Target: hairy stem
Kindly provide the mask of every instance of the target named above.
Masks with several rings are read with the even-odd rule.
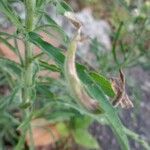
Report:
[[[26,41],[25,42],[25,71],[23,76],[24,76],[25,93],[25,102],[27,102],[31,101],[30,97],[29,93],[30,95],[30,91],[32,87],[33,82],[32,84],[32,81],[33,73],[32,69],[33,71],[33,66],[31,62],[31,60],[33,56],[33,46],[30,42]],[[35,19],[34,8],[35,10],[35,0],[25,0],[26,16],[25,21],[25,25],[27,32],[32,31],[34,29],[35,25],[34,23]]]
[[[31,60],[33,56],[33,46],[30,42],[26,41],[25,42],[25,60],[24,71],[22,76],[24,84],[23,92],[23,103],[31,103],[32,105],[32,97],[31,99],[33,84],[33,65],[31,61]],[[35,0],[25,0],[25,7],[26,13],[25,24],[25,28],[26,32],[28,32],[32,31],[35,27],[35,12],[34,14],[35,6]],[[28,127],[28,131],[30,134],[30,139],[31,143],[29,147],[31,149],[29,150],[34,150],[34,147],[32,133],[30,122],[29,121]],[[26,108],[24,112],[24,118],[28,118],[30,115],[32,107],[28,108]],[[25,133],[27,131],[26,129]],[[24,132],[23,134],[25,134]]]

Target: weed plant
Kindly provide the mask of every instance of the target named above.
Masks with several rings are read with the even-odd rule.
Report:
[[[57,123],[59,131],[65,138],[70,137],[78,144],[88,148],[92,148],[99,149],[100,147],[95,139],[89,134],[87,129],[89,125],[93,120],[97,120],[99,123],[108,125],[112,129],[119,144],[122,150],[129,150],[130,148],[128,141],[128,136],[141,143],[146,150],[150,149],[149,145],[139,136],[125,127],[122,123],[118,115],[118,108],[116,108],[111,104],[115,96],[115,92],[110,81],[106,76],[105,71],[104,72],[104,76],[95,71],[90,71],[87,66],[76,62],[77,75],[82,86],[89,96],[98,102],[101,110],[99,113],[94,113],[85,109],[85,107],[77,103],[76,97],[70,95],[70,90],[73,91],[73,88],[68,89],[68,85],[66,77],[64,75],[64,63],[66,59],[65,53],[69,50],[68,47],[72,40],[68,38],[67,34],[63,30],[51,17],[46,11],[46,6],[51,5],[55,8],[58,14],[63,16],[67,12],[73,12],[72,8],[64,1],[54,0],[0,0],[0,10],[10,21],[15,28],[15,32],[12,34],[5,32],[0,32],[0,41],[6,45],[17,57],[19,61],[17,62],[2,56],[0,58],[0,66],[1,70],[0,79],[0,84],[5,86],[8,91],[6,95],[1,93],[0,100],[0,149],[6,149],[6,145],[10,145],[16,150],[25,149],[25,145],[26,133],[29,132],[31,144],[27,146],[32,150],[35,149],[32,133],[31,123],[33,119],[40,118],[45,118],[50,123]],[[120,63],[117,56],[116,42],[118,39],[123,23],[121,22],[114,38],[112,54],[113,54],[115,62],[118,64],[118,68],[123,67],[126,63],[132,64],[128,60],[128,51],[124,56],[124,62]],[[46,41],[40,36],[41,32],[44,32],[59,42],[65,47],[66,52]],[[20,3],[25,9],[25,19],[22,19],[12,6],[14,2]],[[22,41],[25,45],[23,50],[18,48],[18,41]],[[122,48],[123,55],[126,48],[122,43],[122,39],[119,43]],[[34,53],[37,46],[42,51],[38,54]],[[11,39],[14,40],[14,46],[7,41]],[[54,73],[60,77],[54,78],[50,73]],[[42,73],[45,71],[49,73],[46,74]],[[124,36],[126,32],[124,31],[122,36]],[[139,41],[139,46],[143,46]],[[20,52],[24,50],[24,55]],[[53,64],[48,62],[53,60]],[[98,59],[100,55],[96,54]]]

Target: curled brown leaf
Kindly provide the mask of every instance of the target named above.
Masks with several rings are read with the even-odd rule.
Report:
[[[125,87],[125,75],[124,75],[122,70],[120,68],[119,73],[119,77],[117,78],[112,78],[110,79],[112,84],[112,86],[116,94],[116,96],[112,103],[114,107],[115,106],[116,107],[120,105],[122,109],[123,108],[131,108],[133,107],[133,103],[132,102],[129,98],[126,92]]]

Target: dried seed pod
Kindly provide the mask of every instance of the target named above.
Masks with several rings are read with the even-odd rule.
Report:
[[[99,102],[93,99],[88,95],[79,78],[77,74],[76,68],[75,65],[75,57],[77,48],[77,44],[81,39],[80,35],[81,29],[81,23],[77,20],[73,14],[69,12],[64,15],[72,22],[72,23],[77,29],[77,31],[74,36],[69,45],[68,48],[66,55],[65,63],[64,67],[65,73],[65,77],[67,81],[72,95],[78,103],[88,110],[88,111],[93,112],[101,112],[100,109]]]

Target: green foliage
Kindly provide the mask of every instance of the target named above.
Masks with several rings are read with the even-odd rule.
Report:
[[[91,72],[90,75],[93,79],[93,81],[94,79],[96,83],[100,85],[101,89],[102,88],[106,95],[108,95],[108,96],[113,98],[115,96],[114,89],[113,91],[112,86],[109,80],[108,80],[103,76],[94,72]]]
[[[76,143],[83,146],[84,147],[89,148],[100,149],[100,148],[96,140],[97,139],[93,139],[95,138],[91,136],[87,129],[88,129],[89,124],[92,123],[92,118],[85,116],[83,117],[79,117],[72,120],[74,127],[72,129],[72,134],[74,138]]]
[[[72,8],[64,1],[59,1],[61,2],[57,1],[56,2],[56,8],[58,13],[62,15],[65,15],[63,14],[67,11],[72,11]]]
[[[51,123],[56,123],[58,131],[65,137],[71,136],[76,143],[87,148],[101,149],[95,138],[92,137],[88,131],[88,127],[94,119],[101,123],[101,119],[104,119],[113,131],[119,143],[122,150],[129,150],[130,148],[128,141],[127,135],[134,138],[136,141],[141,142],[146,149],[150,148],[148,144],[140,140],[138,136],[125,128],[120,119],[117,111],[112,105],[110,99],[114,98],[115,94],[108,78],[104,75],[100,74],[96,71],[92,72],[88,70],[88,66],[76,63],[77,73],[87,93],[100,104],[101,114],[93,114],[77,104],[74,98],[70,96],[66,83],[66,79],[64,79],[64,67],[65,55],[63,50],[54,46],[48,42],[43,40],[39,32],[44,32],[51,37],[57,40],[66,48],[70,42],[70,40],[67,35],[51,16],[47,15],[45,6],[49,4],[56,8],[58,14],[63,15],[67,11],[73,11],[71,7],[64,1],[54,0],[42,0],[30,1],[32,0],[18,1],[23,4],[26,10],[26,14],[25,19],[21,19],[17,13],[12,9],[11,4],[16,0],[0,0],[0,10],[11,22],[15,26],[16,30],[12,35],[4,32],[0,32],[0,41],[4,43],[17,57],[19,59],[18,63],[4,57],[0,57],[0,68],[3,75],[0,75],[0,79],[4,78],[6,82],[3,85],[8,84],[9,94],[7,95],[0,95],[0,128],[2,131],[0,134],[0,141],[3,149],[6,142],[9,142],[15,150],[25,149],[24,147],[26,132],[31,129],[31,120],[35,118],[46,118]],[[132,60],[127,57],[132,53],[126,51],[125,45],[123,40],[123,36],[126,35],[126,29],[122,30],[125,23],[121,22],[117,31],[114,35],[114,39],[112,53],[118,68],[128,63]],[[117,56],[118,51],[117,46],[117,41],[121,38],[119,43],[121,47],[121,52],[124,56],[124,60],[120,62]],[[48,75],[39,75],[44,70],[52,73],[54,72],[59,74],[59,78],[56,79]],[[25,54],[20,53],[22,50],[18,48],[18,43],[17,39],[21,40],[25,46]],[[43,52],[35,56],[33,52],[35,47],[39,47]],[[9,43],[9,39],[13,39],[15,47]],[[29,149],[33,149],[34,145],[30,144]],[[53,60],[54,64],[50,64],[48,60]],[[55,36],[54,30],[59,35]],[[42,25],[42,19],[46,23]],[[141,48],[144,46],[138,43]],[[138,21],[138,17],[133,21]],[[20,133],[16,132],[17,128]],[[96,47],[95,53],[96,55],[97,48]],[[97,58],[101,58],[100,54]],[[106,65],[110,62],[106,61]],[[19,113],[19,116],[14,116]]]
[[[89,134],[87,130],[75,129],[73,133],[73,137],[74,137],[76,143],[83,146],[87,148],[90,148],[99,149],[99,146],[96,140]]]
[[[111,87],[109,82],[107,81],[109,80],[103,80],[103,84],[102,82],[100,83],[104,85],[103,86],[99,88],[91,79],[89,75],[88,75],[86,71],[87,71],[86,67],[79,64],[77,66],[77,70],[79,74],[79,76],[81,80],[86,86],[88,91],[95,99],[100,101],[101,108],[105,111],[106,115],[106,117],[111,124],[113,129],[117,135],[118,139],[122,142],[121,143],[122,148],[127,149],[128,149],[128,145],[127,138],[122,128],[122,125],[116,113],[114,108],[111,105],[105,96],[101,88],[105,90],[106,90],[106,86],[108,86],[110,90],[110,86]],[[49,54],[50,57],[51,55],[53,59],[62,67],[63,65],[65,56],[60,52],[60,49],[56,48],[50,44],[45,41],[42,40],[37,34],[33,33],[29,33],[28,37],[30,41],[31,41],[38,46],[42,48],[43,51]],[[95,79],[96,81],[96,77],[92,77]],[[105,84],[106,83],[108,84]]]
[[[21,70],[22,70],[20,65],[15,62],[10,60],[6,58],[1,57],[0,60],[0,68],[8,73],[12,76],[15,76],[19,78],[21,75]]]

